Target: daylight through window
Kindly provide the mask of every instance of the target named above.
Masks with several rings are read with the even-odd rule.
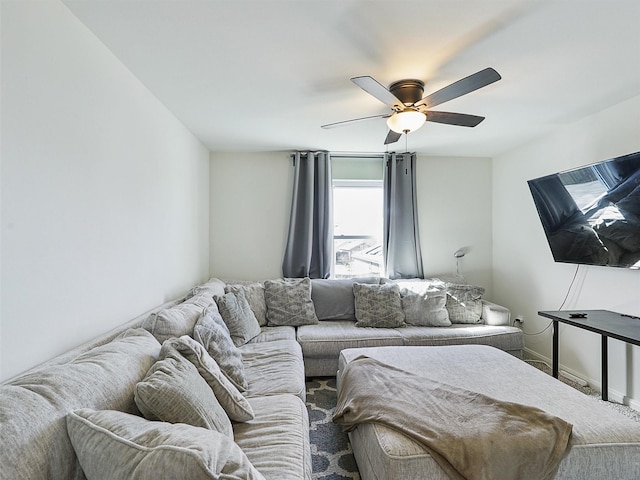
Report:
[[[333,179],[334,228],[334,256],[333,277],[340,278],[363,276],[383,276],[382,234],[383,226],[383,203],[382,158],[344,158],[332,159]]]

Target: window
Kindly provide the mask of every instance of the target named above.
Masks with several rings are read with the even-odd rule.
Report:
[[[382,157],[340,157],[332,158],[334,219],[334,253],[333,278],[345,278],[359,276],[379,276],[383,274],[382,236],[383,228],[383,196]]]

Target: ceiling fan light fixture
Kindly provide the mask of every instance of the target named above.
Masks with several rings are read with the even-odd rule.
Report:
[[[388,127],[393,131],[400,134],[413,132],[420,128],[426,122],[426,116],[424,113],[411,109],[407,109],[403,111],[393,113],[387,120]]]

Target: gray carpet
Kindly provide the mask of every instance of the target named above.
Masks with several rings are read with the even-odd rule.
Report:
[[[337,398],[336,383],[335,378],[316,378],[307,380],[307,408],[309,413],[310,427],[310,435],[313,470],[312,479],[317,480],[359,480],[360,478],[347,435],[336,425],[331,421]],[[562,381],[591,397],[597,402],[601,402],[635,420],[640,422],[640,412],[623,405],[600,400],[600,392],[590,387],[584,387],[567,378],[560,376]],[[550,367],[540,362],[531,361],[532,365],[550,375]]]
[[[610,401],[606,402],[601,399],[601,391],[595,389],[589,386],[583,386],[566,377],[560,375],[559,379],[568,385],[578,390],[592,398],[593,400],[603,404],[610,408],[611,408],[640,423],[640,412],[624,405]],[[533,360],[527,360],[527,363],[550,375],[551,375],[551,367],[544,362]]]

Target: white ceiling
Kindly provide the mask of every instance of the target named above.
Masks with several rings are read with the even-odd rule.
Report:
[[[344,152],[383,152],[387,129],[383,118],[334,129],[320,129],[322,124],[388,112],[388,108],[350,82],[352,76],[371,75],[384,85],[403,78],[418,78],[426,81],[425,95],[491,65],[504,77],[498,82],[436,108],[488,117],[476,129],[429,123],[408,137],[408,149],[433,155],[494,156],[566,124],[640,94],[640,0],[421,0],[417,1],[339,0],[63,0],[68,7],[211,151],[268,151],[298,149],[321,149]],[[392,148],[405,150],[404,137]]]

